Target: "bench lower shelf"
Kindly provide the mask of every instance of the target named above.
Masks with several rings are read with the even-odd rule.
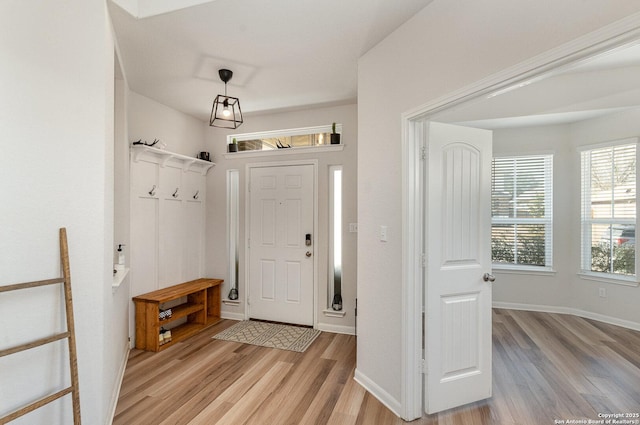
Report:
[[[214,321],[213,320],[204,325],[192,323],[185,323],[177,326],[171,329],[172,338],[170,342],[159,345],[158,351],[161,351],[169,347],[178,342],[188,338],[200,332],[205,329],[218,323],[222,320],[218,319]]]

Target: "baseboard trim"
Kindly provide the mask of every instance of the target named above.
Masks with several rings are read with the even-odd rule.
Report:
[[[640,323],[635,322],[578,309],[566,307],[539,305],[502,302],[493,302],[493,307],[497,308],[517,310],[535,311],[540,312],[564,314],[569,314],[618,326],[633,330],[640,331]]]
[[[224,319],[235,320],[240,321],[245,320],[245,318],[244,313],[236,313],[224,311],[222,311],[221,314],[221,318]]]
[[[356,368],[354,376],[354,380],[370,393],[397,416],[401,418],[401,403],[361,372]]]
[[[318,323],[317,328],[318,330],[327,332],[340,334],[355,335],[355,327],[351,326],[334,325],[330,324],[322,323]]]
[[[118,378],[116,382],[115,388],[113,390],[112,394],[110,414],[106,421],[106,425],[112,424],[115,416],[117,405],[122,384],[128,361],[129,354],[130,350],[130,345],[129,341],[126,341],[124,350],[123,355],[123,359],[120,368],[118,372]]]

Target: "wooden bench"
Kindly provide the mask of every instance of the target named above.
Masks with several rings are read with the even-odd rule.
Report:
[[[214,279],[202,278],[144,294],[134,297],[136,320],[135,331],[136,335],[135,347],[139,349],[158,352],[207,328],[220,322],[221,300],[221,289],[222,279]],[[172,312],[171,316],[161,319],[160,314],[162,305],[183,298],[187,298],[184,302],[170,307]],[[164,328],[171,330],[171,341],[161,345],[159,339],[160,328]],[[186,322],[173,327],[167,325],[170,323],[186,317]]]

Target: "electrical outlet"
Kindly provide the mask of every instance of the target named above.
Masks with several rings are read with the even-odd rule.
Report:
[[[605,298],[607,297],[606,292],[606,288],[599,288],[599,297]]]

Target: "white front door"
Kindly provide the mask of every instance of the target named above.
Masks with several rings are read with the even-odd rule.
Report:
[[[249,269],[249,317],[259,319],[305,325],[313,325],[314,287],[314,248],[316,235],[313,235],[315,190],[313,165],[295,165],[291,166],[269,166],[250,169],[249,189],[250,193]]]
[[[490,282],[485,281],[484,274],[491,273],[490,223],[492,136],[490,131],[429,122],[427,175],[428,180],[426,242],[427,267],[425,295],[426,315],[425,319],[426,347],[425,411],[429,414],[491,397],[492,383],[492,331],[491,318],[492,290]]]

